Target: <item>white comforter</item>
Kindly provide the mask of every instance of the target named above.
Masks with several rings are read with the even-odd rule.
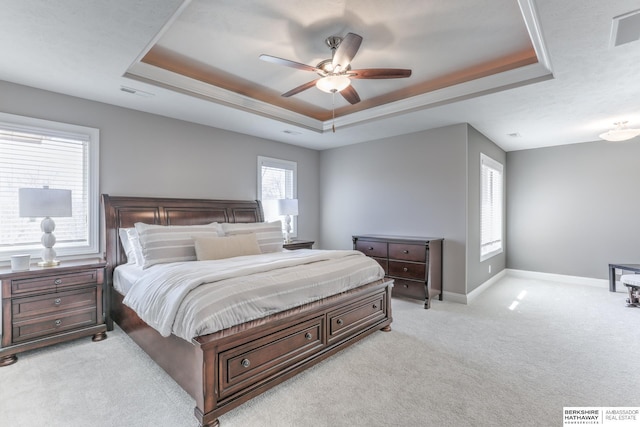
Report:
[[[188,340],[193,337],[210,333],[340,293],[384,277],[384,271],[377,262],[356,251],[297,250],[231,258],[222,260],[171,263],[150,267],[141,278],[136,281],[124,299],[124,303],[135,311],[148,324],[156,329],[164,336],[174,334]]]

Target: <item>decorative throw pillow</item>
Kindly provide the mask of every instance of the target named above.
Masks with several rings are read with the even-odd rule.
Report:
[[[259,246],[262,253],[278,252],[283,250],[283,237],[281,221],[276,221],[272,222],[252,223],[225,223],[221,224],[224,235],[229,236],[243,234],[255,234]]]
[[[194,240],[197,259],[198,261],[207,260],[213,260],[230,258],[240,256],[262,254],[254,233],[222,237],[208,237],[194,236]]]
[[[278,252],[282,251],[282,245],[284,241],[282,234],[282,221],[275,221],[273,222],[261,222],[239,223],[227,223],[221,224],[225,236],[234,236],[240,234],[255,234],[261,252],[264,254],[271,252]]]
[[[190,225],[182,226],[178,225],[170,226],[156,225],[140,223],[135,223],[135,228],[138,234],[142,251],[143,260],[142,267],[147,268],[152,265],[162,263],[186,261],[196,261],[195,245],[192,236],[195,234],[203,234],[215,237],[222,234],[219,224],[214,222],[206,225]]]

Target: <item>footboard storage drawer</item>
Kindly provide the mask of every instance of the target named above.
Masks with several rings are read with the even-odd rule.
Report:
[[[356,329],[365,329],[369,326],[383,319],[387,316],[387,307],[386,305],[385,292],[364,298],[345,307],[328,314],[328,342],[331,344],[341,339],[346,335],[353,336]]]
[[[225,398],[239,391],[245,392],[252,387],[274,375],[279,374],[289,366],[296,364],[318,352],[324,348],[324,316],[320,316],[274,333],[270,333],[263,337],[220,353],[219,358],[219,367],[220,371],[219,384],[220,398]]]

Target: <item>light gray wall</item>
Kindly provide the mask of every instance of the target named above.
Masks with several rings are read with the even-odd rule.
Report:
[[[640,201],[639,195],[640,175],[640,139],[625,142],[611,143],[602,141],[511,152],[507,153],[508,170],[507,175],[507,268],[603,279],[608,277],[608,263],[640,263]]]
[[[505,268],[506,264],[506,247],[508,243],[506,239],[506,219],[503,231],[503,252],[480,263],[480,206],[481,182],[480,154],[482,153],[501,163],[503,167],[503,177],[507,172],[506,154],[502,149],[471,126],[468,126],[468,149],[467,154],[468,166],[467,170],[468,176],[468,202],[467,247],[467,294],[473,290]],[[506,218],[506,202],[503,206],[503,218]],[[489,274],[489,264],[492,268]],[[503,190],[503,196],[507,192]]]
[[[350,249],[352,245],[351,235],[366,233],[444,237],[443,262],[443,285],[446,292],[465,294],[466,184],[466,152],[467,124],[462,124],[412,134],[322,151],[321,156],[321,246],[326,249]]]
[[[317,151],[177,120],[0,81],[0,111],[8,113],[93,127],[100,129],[100,192],[115,195],[128,195],[196,198],[257,199],[257,156],[261,155],[298,162],[299,236],[319,241],[319,155]]]

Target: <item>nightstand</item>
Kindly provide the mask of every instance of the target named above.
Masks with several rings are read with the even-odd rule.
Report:
[[[306,240],[298,240],[294,239],[289,243],[285,243],[283,246],[284,249],[292,250],[299,249],[312,249],[312,247],[314,243],[314,241]]]
[[[104,272],[106,263],[102,260],[84,260],[80,261],[64,261],[60,266],[48,268],[34,267],[27,271],[13,272],[9,268],[0,269],[0,285],[2,292],[2,339],[0,349],[0,366],[6,366],[16,362],[18,353],[86,336],[93,336],[93,341],[100,341],[106,338],[106,327],[103,312],[103,294]]]

